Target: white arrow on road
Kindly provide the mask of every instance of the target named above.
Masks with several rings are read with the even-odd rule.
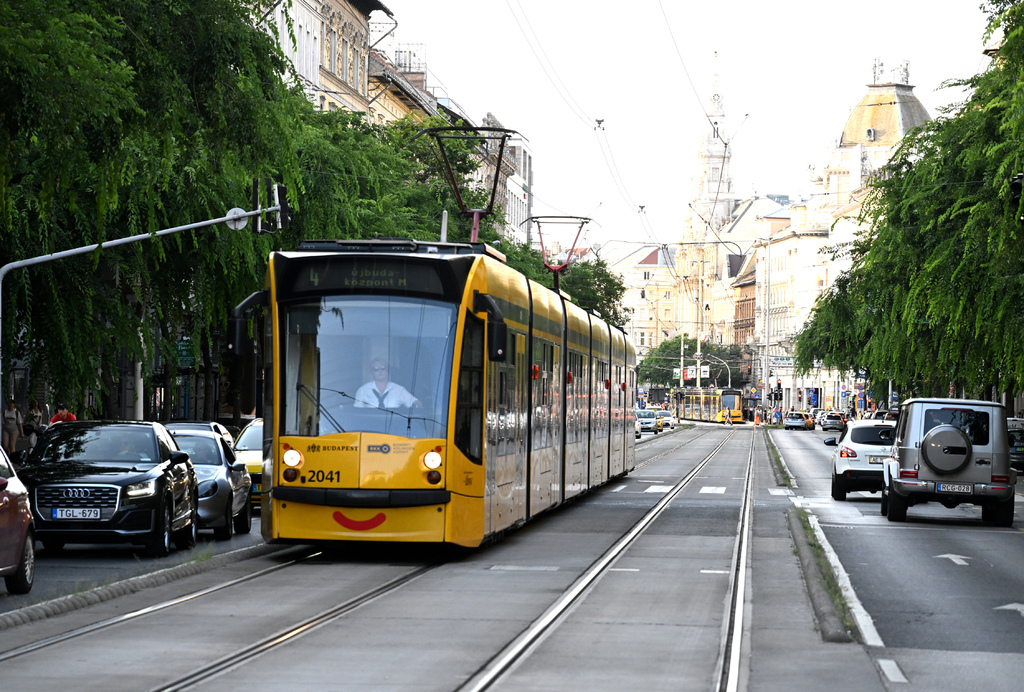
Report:
[[[951,560],[954,564],[962,566],[967,566],[968,564],[967,559],[973,559],[966,556],[962,556],[954,554],[943,554],[945,555],[933,556],[938,559],[942,559],[947,558]]]
[[[1008,610],[1015,610],[1019,612],[1024,617],[1024,604],[1018,603],[1012,603],[1006,605],[1000,606],[993,609],[999,610],[1001,609]]]

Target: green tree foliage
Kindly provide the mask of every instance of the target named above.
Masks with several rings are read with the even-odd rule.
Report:
[[[369,124],[363,113],[317,111],[297,84],[286,82],[288,63],[276,41],[276,32],[257,29],[263,11],[239,0],[9,0],[0,7],[0,218],[3,225],[0,264],[224,216],[229,208],[249,205],[253,177],[287,184],[294,218],[289,228],[267,236],[212,226],[9,273],[3,284],[3,352],[5,373],[15,358],[28,360],[32,373],[45,372],[58,396],[76,404],[87,389],[101,392],[94,415],[112,411],[115,374],[132,358],[160,370],[146,373],[170,388],[177,371],[179,343],[187,344],[196,362],[209,366],[221,348],[220,336],[231,308],[263,284],[268,252],[292,249],[304,239],[400,237],[439,239],[443,213],[448,212],[448,240],[469,241],[473,221],[460,211],[431,136],[415,136],[424,128],[448,125],[441,119],[405,119],[387,126]],[[569,284],[584,304],[621,323],[618,304],[624,288],[602,267],[582,264]],[[485,208],[490,192],[470,184],[484,140],[446,140],[446,153],[467,207]],[[549,287],[552,278],[528,249],[505,244],[512,264]],[[478,239],[497,245],[503,217],[498,213],[483,218]],[[600,286],[588,293],[587,278]]]
[[[287,63],[270,35],[255,28],[247,6],[235,0],[164,1],[134,0],[77,3],[12,0],[2,10],[5,58],[2,84],[5,104],[0,159],[0,196],[3,202],[5,243],[0,253],[3,263],[220,216],[249,197],[248,184],[254,176],[269,176],[292,185],[299,181],[294,122],[306,99],[281,80]],[[174,343],[183,331],[203,336],[224,316],[224,306],[258,278],[269,241],[225,229],[213,229],[43,265],[11,274],[4,283],[4,352],[6,369],[12,356],[27,358],[37,373],[45,362],[55,390],[72,401],[99,382],[99,374],[115,372],[122,353],[150,362],[156,354],[174,361]],[[7,110],[8,92],[17,96]]]
[[[746,365],[750,362],[744,356],[740,347],[735,345],[725,346],[705,342],[698,347],[698,341],[694,338],[676,336],[664,341],[655,348],[649,350],[638,365],[638,382],[677,387],[679,383],[677,372],[680,365],[680,347],[682,343],[686,366],[697,365],[692,356],[698,352],[712,356],[703,360],[702,365],[709,367],[709,378],[702,378],[702,386],[714,386],[725,387],[731,381],[733,387],[742,387],[748,381]],[[685,386],[696,386],[696,381],[687,381]]]
[[[999,56],[988,70],[962,83],[972,88],[968,101],[907,135],[883,176],[872,183],[872,195],[861,216],[866,228],[853,247],[853,268],[819,302],[797,342],[798,366],[806,372],[815,360],[844,369],[867,366],[875,379],[893,379],[902,391],[945,395],[951,385],[978,396],[988,387],[1016,391],[1024,382],[1024,349],[1020,348],[1024,291],[1024,255],[1020,250],[1024,229],[1016,219],[1023,213],[1010,198],[1009,179],[1024,168],[1020,145],[1024,121],[1024,6],[997,2],[990,5],[991,29],[1005,36]]]

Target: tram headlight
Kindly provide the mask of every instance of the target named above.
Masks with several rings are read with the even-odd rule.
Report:
[[[285,451],[282,457],[282,460],[285,465],[291,467],[296,467],[300,465],[302,461],[302,456],[300,452],[294,448],[290,448]]]
[[[425,454],[423,458],[423,463],[426,468],[432,470],[438,469],[442,464],[442,456],[436,451],[430,451]]]

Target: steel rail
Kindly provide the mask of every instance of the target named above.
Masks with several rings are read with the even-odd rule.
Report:
[[[172,599],[66,632],[0,653],[0,662],[8,660],[83,636],[193,601],[197,599],[262,577],[308,560],[321,554],[320,550],[268,568],[180,597]]]
[[[439,563],[419,567],[384,583],[362,594],[337,605],[243,648],[220,658],[172,681],[152,688],[152,692],[169,692],[186,689],[201,682],[207,682],[212,678],[238,667],[278,646],[288,643],[329,623],[379,598],[397,590],[440,566]]]
[[[650,510],[609,549],[599,558],[542,614],[522,631],[511,643],[498,653],[457,689],[466,692],[478,692],[488,689],[498,682],[548,634],[556,628],[574,605],[581,601],[618,558],[635,542],[669,505],[672,501],[709,463],[737,432],[732,430],[722,441],[690,471]]]
[[[747,591],[748,556],[752,523],[753,471],[754,446],[756,437],[752,435],[745,476],[743,499],[737,526],[737,533],[730,575],[729,593],[726,599],[723,634],[718,661],[716,663],[716,689],[720,692],[737,692],[739,685],[741,672],[740,667],[740,657],[742,652],[745,606]]]

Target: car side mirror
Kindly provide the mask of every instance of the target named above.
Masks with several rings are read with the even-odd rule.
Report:
[[[824,441],[824,445],[829,446],[837,446],[837,438],[833,437],[829,437],[831,438],[826,438]]]
[[[243,461],[238,461],[231,465],[231,470],[235,472],[243,472],[247,470],[247,464]]]
[[[172,463],[176,465],[180,464],[184,464],[189,461],[189,457],[188,453],[183,451],[177,450],[172,450],[170,453],[170,459]]]
[[[878,436],[880,440],[887,441],[892,441],[894,438],[893,433],[893,429],[887,428],[879,431]]]
[[[8,485],[8,479],[6,478],[0,477],[0,491],[2,491],[6,489]]]

